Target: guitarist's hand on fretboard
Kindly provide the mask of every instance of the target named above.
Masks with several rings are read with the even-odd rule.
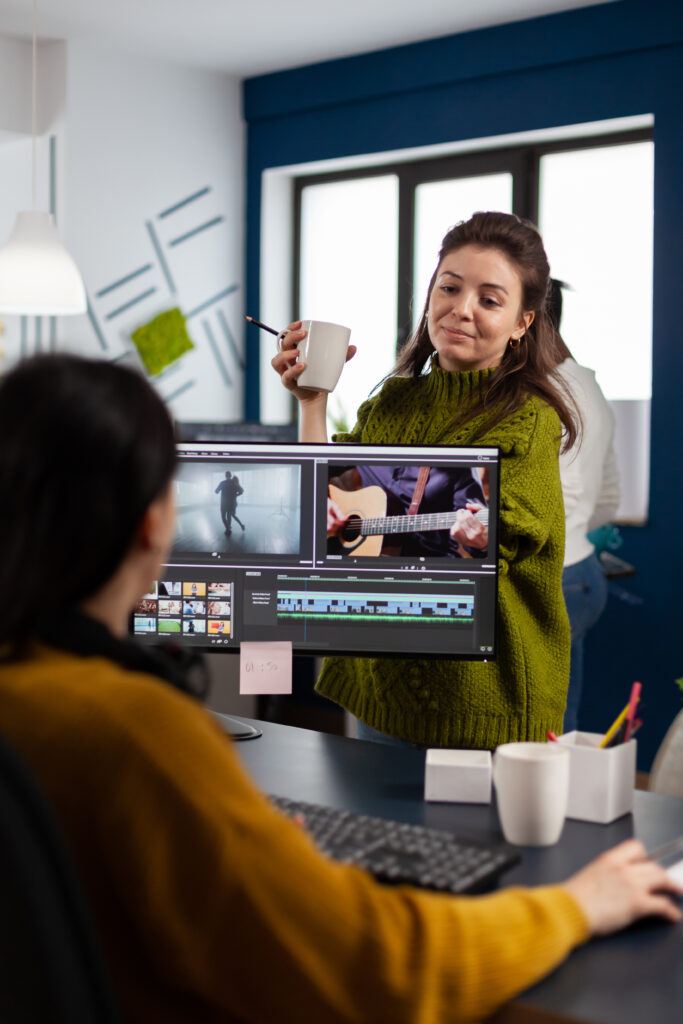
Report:
[[[476,513],[481,511],[481,506],[474,503],[468,503],[466,507],[457,510],[455,523],[450,527],[450,533],[454,540],[462,546],[479,550],[485,550],[488,546],[488,522],[484,523],[477,517]]]

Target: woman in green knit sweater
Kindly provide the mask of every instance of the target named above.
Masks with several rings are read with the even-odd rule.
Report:
[[[327,658],[316,688],[359,718],[359,736],[389,741],[396,738],[430,746],[490,748],[512,740],[543,740],[549,730],[561,733],[569,673],[569,627],[561,587],[564,540],[564,517],[558,466],[560,443],[572,444],[578,429],[570,399],[552,376],[552,328],[544,310],[550,270],[540,235],[533,225],[506,213],[479,213],[452,228],[444,238],[420,323],[383,387],[361,406],[353,431],[335,435],[334,440],[377,443],[499,445],[502,455],[500,516],[499,655],[495,662],[382,658]],[[288,327],[273,365],[301,405],[301,441],[326,441],[326,394],[296,386],[305,365],[297,360],[297,347],[304,335],[299,320]]]

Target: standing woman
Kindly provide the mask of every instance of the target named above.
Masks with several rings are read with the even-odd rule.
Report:
[[[564,516],[558,465],[561,438],[570,447],[578,434],[571,401],[553,373],[553,329],[544,311],[550,270],[540,235],[533,225],[507,213],[479,213],[452,228],[443,240],[420,323],[381,390],[362,405],[353,431],[335,435],[334,440],[373,443],[496,445],[501,447],[499,629],[498,659],[494,662],[385,658],[327,658],[317,685],[319,692],[342,705],[359,719],[359,736],[391,741],[391,737],[425,745],[492,749],[500,743],[517,740],[543,741],[549,730],[561,733],[569,675],[569,627],[561,587],[564,540]],[[297,361],[297,346],[304,334],[298,321],[291,325],[272,364],[301,404],[301,440],[326,442],[326,394],[297,387],[304,364]]]

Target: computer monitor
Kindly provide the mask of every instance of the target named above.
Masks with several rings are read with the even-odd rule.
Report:
[[[496,604],[500,458],[498,448],[345,444],[179,443],[175,483],[178,517],[172,552],[152,590],[140,602],[132,618],[132,633],[145,644],[172,638],[210,651],[237,652],[242,641],[290,640],[295,654],[327,654],[432,656],[485,660],[496,656]],[[476,528],[476,546],[458,543],[450,532],[463,507],[489,530]],[[421,468],[428,467],[423,498],[414,493]]]

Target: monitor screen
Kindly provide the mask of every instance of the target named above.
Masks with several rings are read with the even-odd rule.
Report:
[[[500,450],[489,447],[431,447],[334,444],[180,443],[174,484],[178,511],[173,549],[152,590],[141,599],[132,618],[132,631],[140,641],[152,643],[171,638],[216,651],[238,651],[241,641],[289,640],[296,654],[410,655],[481,659],[495,658],[499,478]]]

